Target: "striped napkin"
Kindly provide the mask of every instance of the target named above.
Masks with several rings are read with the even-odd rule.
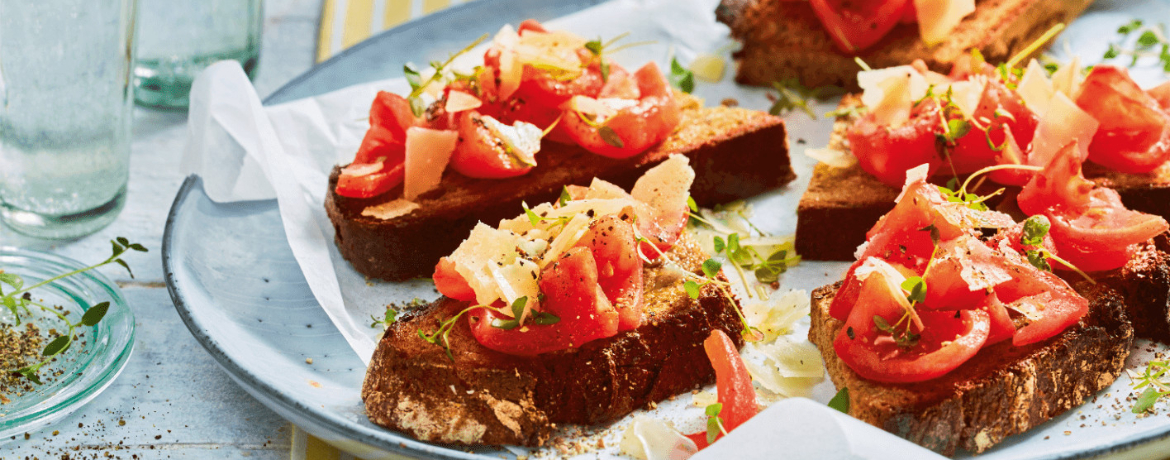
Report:
[[[474,0],[325,0],[323,4],[316,57],[317,62],[322,62],[342,51],[382,31],[396,26],[413,19],[456,5]]]

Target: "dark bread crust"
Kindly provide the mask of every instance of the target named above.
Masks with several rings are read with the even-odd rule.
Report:
[[[1126,300],[1127,315],[1132,321],[1136,337],[1149,339],[1170,345],[1170,253],[1170,235],[1162,234],[1143,245],[1134,258],[1121,269],[1103,274],[1095,274],[1099,281],[1112,287],[1123,295]]]
[[[469,305],[446,297],[393,323],[379,342],[363,384],[362,396],[371,422],[404,432],[424,441],[464,444],[502,444],[536,446],[546,443],[556,423],[595,424],[612,421],[649,404],[714,382],[714,374],[701,344],[714,329],[722,329],[741,347],[740,325],[732,304],[708,285],[696,301],[685,293],[681,276],[661,267],[646,267],[644,274],[646,316],[643,326],[607,339],[590,342],[579,348],[531,357],[516,357],[486,349],[473,339],[467,319],[460,319],[449,337],[454,360],[449,359],[442,348],[419,339],[417,330],[434,331],[438,320],[451,317]],[[686,270],[701,274],[701,263],[707,257],[690,235],[685,235],[668,254]]]
[[[564,185],[588,185],[594,177],[612,182],[628,190],[645,171],[676,153],[688,156],[697,175],[690,194],[701,205],[712,205],[749,197],[782,186],[795,178],[789,159],[785,125],[780,118],[761,112],[726,107],[700,108],[693,98],[684,95],[680,101],[691,105],[682,110],[680,126],[665,142],[642,154],[622,161],[592,154],[576,146],[548,143],[538,155],[539,166],[527,175],[505,180],[474,180],[448,170],[438,188],[416,199],[419,209],[405,215],[389,219],[361,215],[366,208],[393,201],[401,196],[401,186],[373,199],[355,199],[339,196],[334,192],[340,168],[336,166],[331,174],[325,206],[335,230],[335,241],[341,253],[357,271],[369,277],[397,281],[430,275],[439,259],[453,251],[479,220],[493,226],[501,219],[514,217],[520,210],[522,201],[534,204],[556,200]]]
[[[744,45],[734,56],[739,63],[736,79],[739,83],[758,85],[795,78],[808,87],[831,85],[857,90],[856,75],[858,68],[853,56],[841,52],[833,44],[808,3],[777,0],[723,0],[716,10],[717,19],[730,27],[732,36]],[[874,46],[857,54],[874,69],[906,64],[922,58],[931,69],[945,73],[972,48],[978,48],[990,63],[1004,62],[1036,40],[1054,24],[1071,22],[1091,4],[1093,0],[978,0],[975,12],[964,19],[946,42],[928,48],[921,40],[917,24],[900,24]]]
[[[806,260],[853,261],[855,248],[865,241],[865,233],[884,215],[892,210],[900,190],[885,185],[856,165],[845,168],[834,168],[822,163],[816,165],[807,190],[802,197],[797,208],[796,250]],[[1143,174],[1127,174],[1109,170],[1093,163],[1085,163],[1084,175],[1099,185],[1112,188],[1118,192],[1124,204],[1131,209],[1161,216],[1170,220],[1170,161],[1151,173]],[[841,117],[835,122],[829,145],[831,149],[850,151],[844,135],[853,121],[850,117]],[[841,101],[840,108],[847,108],[861,105],[859,95],[847,95]],[[999,187],[989,182],[977,193],[988,193]],[[1019,191],[1019,187],[1006,187],[1005,197],[1013,196]],[[945,181],[948,177],[937,175],[932,180]]]
[[[975,454],[985,451],[1009,436],[1024,432],[1080,404],[1115,380],[1123,368],[1133,340],[1133,330],[1125,314],[1126,303],[1118,292],[1102,284],[1082,283],[1074,286],[1090,300],[1090,311],[1079,323],[1057,336],[1037,344],[1014,348],[1009,341],[987,347],[957,369],[939,379],[911,384],[890,384],[866,380],[855,373],[834,353],[833,342],[843,323],[829,316],[828,308],[841,282],[813,290],[809,338],[820,350],[830,377],[837,388],[849,388],[850,415],[944,455],[952,456],[959,447]]]

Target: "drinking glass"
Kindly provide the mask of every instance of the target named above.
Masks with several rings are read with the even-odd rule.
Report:
[[[148,106],[171,108],[187,107],[192,80],[199,72],[216,61],[231,59],[239,61],[248,76],[252,77],[258,62],[263,20],[263,0],[139,0],[138,51],[135,72],[135,96],[139,103]]]
[[[130,75],[133,63],[134,0],[0,0],[0,220],[16,231],[42,238],[69,238],[91,233],[114,221],[124,204],[129,173],[130,133],[133,106]]]

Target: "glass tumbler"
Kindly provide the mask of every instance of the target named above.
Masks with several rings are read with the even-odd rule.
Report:
[[[199,72],[214,62],[230,59],[238,61],[249,76],[253,76],[258,63],[263,21],[263,0],[139,0],[137,63],[135,70],[135,97],[140,104],[153,107],[180,108],[187,106],[192,81]]]
[[[129,173],[130,133],[133,111],[131,77],[133,62],[135,0],[0,0],[0,219],[13,230],[40,238],[70,238],[92,233],[113,221],[124,205]]]

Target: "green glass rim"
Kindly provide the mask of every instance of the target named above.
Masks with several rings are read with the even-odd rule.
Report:
[[[118,285],[95,269],[46,284],[39,288],[76,303],[83,312],[99,302],[110,301],[110,307],[102,321],[96,326],[84,328],[88,331],[87,344],[82,348],[78,348],[77,365],[83,372],[59,378],[38,388],[37,394],[46,394],[45,399],[23,409],[12,412],[4,412],[4,407],[0,405],[0,440],[35,430],[72,414],[107,388],[123,370],[133,350],[135,327],[133,315]],[[19,248],[0,246],[0,269],[23,276],[27,285],[87,266],[81,262],[54,254]]]

